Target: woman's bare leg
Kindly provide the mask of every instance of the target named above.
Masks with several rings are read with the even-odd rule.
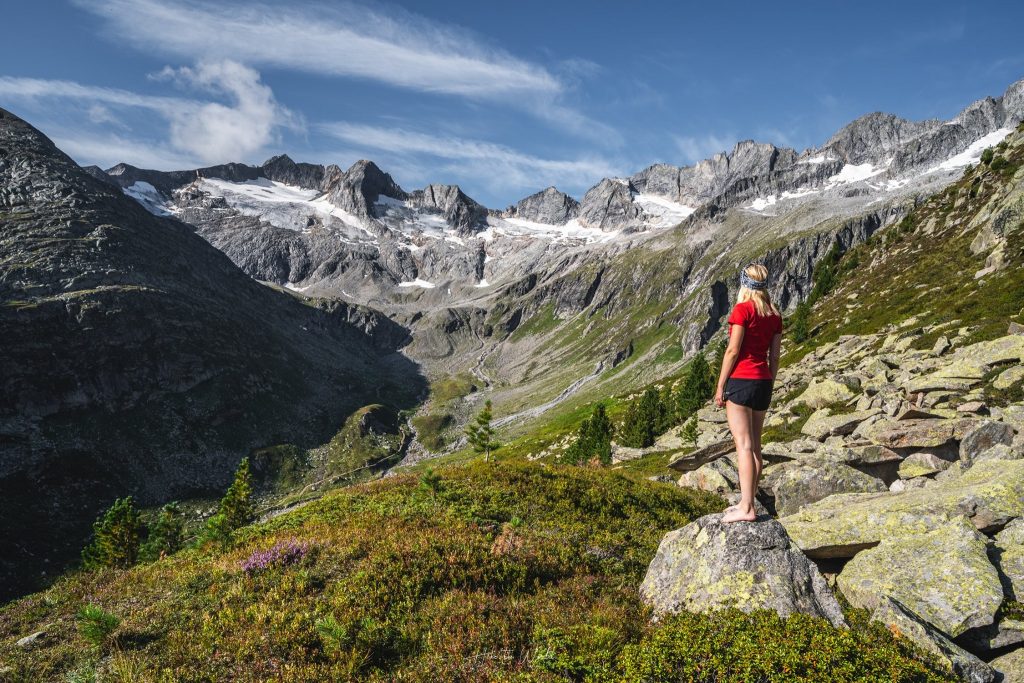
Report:
[[[761,474],[763,467],[763,462],[761,446],[761,438],[767,411],[762,411],[752,410],[752,448],[756,469],[756,474],[755,483],[759,485]],[[755,495],[757,490],[755,486]]]
[[[734,508],[726,509],[722,522],[753,521],[756,516],[754,509],[754,495],[756,491],[758,470],[755,460],[753,448],[753,411],[749,408],[727,401],[726,406],[727,419],[734,441],[737,454],[737,465],[740,483],[741,496],[740,501]]]

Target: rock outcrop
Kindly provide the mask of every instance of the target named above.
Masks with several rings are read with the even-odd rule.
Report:
[[[665,536],[640,588],[642,596],[661,614],[680,610],[705,611],[731,606],[747,611],[758,609],[772,609],[783,615],[799,612],[825,618],[838,627],[845,624],[840,607],[817,568],[790,541],[785,529],[775,520],[763,516],[754,522],[723,524],[720,513],[703,517]]]
[[[969,629],[991,625],[1004,599],[998,575],[986,556],[986,540],[964,517],[956,518],[929,532],[884,538],[877,547],[858,553],[843,569],[837,579],[840,590],[854,606],[872,610],[886,597],[894,599],[949,636],[956,637]]]

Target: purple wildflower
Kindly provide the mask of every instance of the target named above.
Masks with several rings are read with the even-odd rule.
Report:
[[[310,551],[310,544],[304,541],[291,540],[281,541],[267,550],[256,550],[245,560],[241,563],[240,567],[246,574],[253,575],[273,567],[283,567],[295,564],[301,561]]]

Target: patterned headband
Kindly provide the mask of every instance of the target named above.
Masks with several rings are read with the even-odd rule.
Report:
[[[746,274],[746,270],[749,266],[749,265],[743,269],[740,274],[740,282],[742,286],[757,291],[762,291],[768,289],[768,279],[762,280],[754,280]]]

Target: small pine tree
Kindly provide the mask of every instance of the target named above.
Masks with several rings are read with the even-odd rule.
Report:
[[[161,509],[155,522],[149,529],[148,537],[141,550],[141,556],[144,560],[151,561],[159,560],[163,556],[172,554],[181,548],[184,537],[183,515],[179,506],[173,502],[166,505]]]
[[[77,624],[79,632],[85,640],[98,648],[106,644],[110,636],[122,621],[115,615],[94,604],[85,604],[77,613]]]
[[[127,568],[135,564],[138,559],[141,530],[142,526],[139,513],[135,508],[131,497],[117,499],[111,507],[97,519],[93,526],[93,537],[91,543],[82,550],[82,564],[85,569],[93,569],[107,567]]]
[[[638,399],[634,400],[626,414],[620,434],[620,443],[626,446],[638,448],[645,448],[653,445],[656,434],[655,429],[658,421],[661,408],[658,392],[652,388],[648,388]]]
[[[255,510],[252,495],[252,482],[248,458],[244,458],[237,469],[232,483],[219,503],[218,512],[207,520],[199,543],[212,542],[226,548],[231,542],[232,532],[251,523],[255,517]]]
[[[723,339],[716,345],[713,364],[709,366],[710,379],[710,383],[712,387],[716,386],[723,363],[726,350],[728,345],[727,340]]]
[[[656,413],[655,433],[659,435],[662,434],[670,428],[674,422],[675,415],[672,406],[672,399],[673,395],[671,387],[667,385],[662,388],[658,395],[658,401]]]
[[[810,306],[806,301],[798,304],[793,314],[790,318],[790,334],[794,342],[801,343],[809,338],[809,322]]]
[[[988,165],[991,163],[994,157],[994,150],[991,148],[986,148],[982,153],[980,160],[982,164]]]
[[[243,458],[236,472],[232,483],[221,500],[218,509],[218,514],[223,516],[226,524],[231,530],[238,529],[251,523],[255,516],[254,503],[252,497],[252,481],[248,458]]]
[[[476,453],[483,453],[487,462],[491,453],[499,448],[500,444],[494,439],[495,431],[491,424],[492,416],[492,403],[488,398],[484,407],[471,424],[467,426],[465,433],[470,444]]]
[[[680,435],[681,439],[686,443],[693,445],[696,445],[699,434],[697,424],[697,419],[696,415],[693,415],[685,422],[681,430]]]
[[[611,464],[611,442],[614,431],[613,426],[602,403],[597,403],[594,408],[591,417],[584,420],[579,429],[576,439],[561,457],[561,461],[573,464],[580,464],[586,462],[595,457],[603,464]]]
[[[697,354],[691,362],[690,366],[685,379],[677,394],[676,407],[677,417],[679,421],[683,422],[700,409],[714,393],[715,382],[712,371],[703,354]]]

